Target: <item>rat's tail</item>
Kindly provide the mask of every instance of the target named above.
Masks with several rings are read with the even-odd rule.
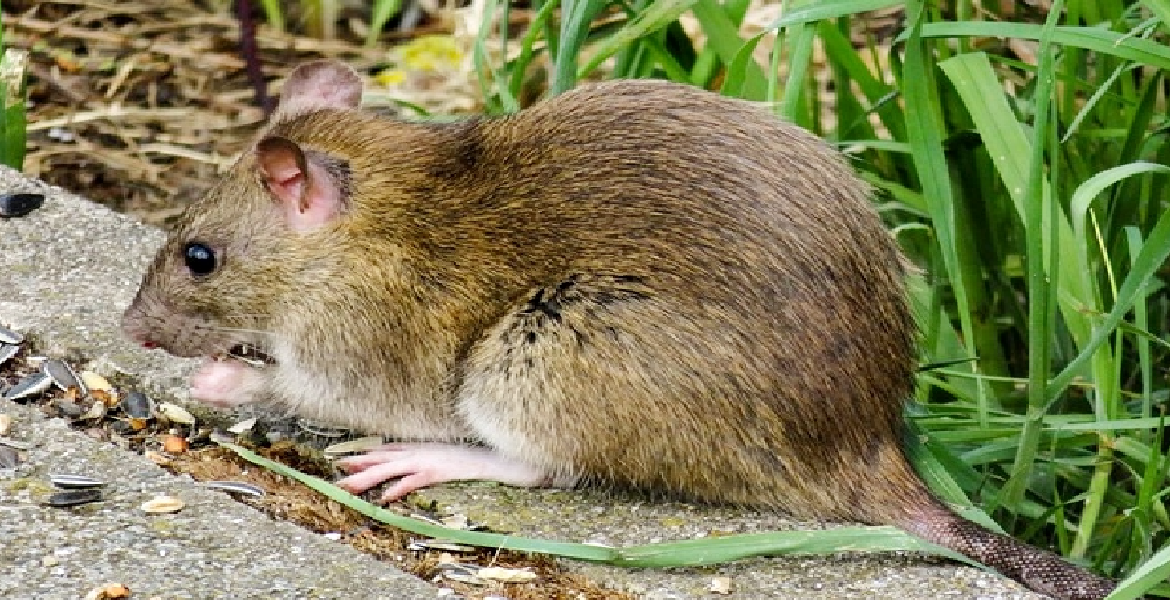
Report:
[[[1115,582],[1068,562],[1056,554],[1024,543],[1018,540],[992,531],[978,524],[963,518],[948,508],[923,489],[925,501],[915,513],[893,524],[922,539],[953,550],[992,568],[1033,590],[1063,600],[1099,600],[1107,596],[1115,587]]]

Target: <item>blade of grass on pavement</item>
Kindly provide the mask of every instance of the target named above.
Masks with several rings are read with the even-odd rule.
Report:
[[[751,557],[790,554],[828,554],[847,551],[856,552],[915,551],[938,554],[971,564],[970,560],[952,551],[918,539],[895,528],[886,526],[847,526],[824,530],[790,531],[736,535],[649,544],[620,548],[536,539],[502,534],[452,529],[397,514],[361,499],[323,480],[261,456],[236,444],[221,442],[221,446],[231,450],[247,461],[299,482],[336,502],[370,518],[412,533],[469,545],[552,555],[572,559],[630,567],[656,568],[713,565]]]

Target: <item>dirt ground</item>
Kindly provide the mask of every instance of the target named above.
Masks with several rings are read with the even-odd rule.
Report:
[[[4,46],[30,50],[28,151],[24,172],[156,225],[166,226],[191,199],[198,197],[251,138],[265,116],[256,99],[239,46],[240,25],[229,7],[217,11],[199,0],[107,2],[99,1],[3,2]],[[340,28],[337,39],[323,40],[294,33],[275,33],[258,18],[258,52],[270,96],[293,66],[304,60],[326,57],[340,58],[372,77],[393,63],[395,42],[430,35],[449,35],[455,29],[454,12],[428,14],[410,34],[385,33],[383,47],[364,48],[362,15],[341,15],[350,26]],[[453,82],[449,72],[439,86],[447,97],[437,109],[474,110],[476,105],[470,79]],[[400,95],[415,100],[436,84],[436,78],[414,78],[398,83]]]

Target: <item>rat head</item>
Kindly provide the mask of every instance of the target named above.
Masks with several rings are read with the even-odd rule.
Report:
[[[205,196],[187,209],[145,275],[137,295],[123,316],[123,329],[129,337],[147,347],[159,347],[178,356],[218,356],[248,348],[261,352],[271,347],[275,316],[321,265],[323,241],[331,235],[330,229],[347,211],[349,175],[347,162],[304,145],[279,125],[311,112],[352,110],[359,105],[362,85],[356,73],[340,63],[321,61],[298,66],[285,84],[272,124]]]

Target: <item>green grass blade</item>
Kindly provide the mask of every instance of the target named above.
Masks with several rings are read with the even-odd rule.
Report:
[[[768,30],[773,30],[829,19],[866,12],[879,10],[901,4],[903,0],[815,0],[798,4],[783,13],[781,17],[768,26]]]
[[[918,539],[896,528],[885,526],[863,526],[843,527],[826,530],[770,532],[658,543],[619,548],[527,538],[501,534],[452,529],[397,514],[365,501],[323,480],[261,456],[234,443],[219,443],[246,460],[285,477],[295,480],[336,502],[368,517],[412,533],[469,545],[554,555],[566,558],[629,567],[661,568],[720,564],[749,557],[791,554],[826,554],[847,551],[863,552],[916,551],[935,553],[972,564],[970,560],[952,551]]]
[[[940,64],[960,96],[980,135],[1022,222],[1026,222],[1025,192],[1030,178],[1024,167],[1030,164],[1032,146],[1023,127],[1015,118],[986,54],[982,53],[967,53],[950,58]],[[1062,211],[1055,207],[1047,213],[1041,227],[1045,252],[1058,252],[1061,258],[1056,291],[1062,317],[1078,347],[1084,349],[1094,334],[1090,315],[1101,312],[1100,301],[1091,276],[1093,271],[1087,255],[1089,242],[1077,238]],[[1097,346],[1098,352],[1092,356],[1093,379],[1103,397],[1114,397],[1110,390],[1118,384],[1110,376],[1114,364],[1111,349]],[[1050,383],[1047,396],[1052,399],[1054,388]],[[1045,187],[1044,194],[1051,194],[1051,190]]]
[[[1170,544],[1161,549],[1121,581],[1113,593],[1107,596],[1106,600],[1130,600],[1138,598],[1148,590],[1170,578]]]
[[[1138,298],[1142,288],[1152,280],[1170,255],[1170,212],[1165,212],[1161,216],[1143,244],[1130,270],[1118,292],[1112,310],[1095,326],[1092,338],[1080,348],[1079,354],[1062,369],[1050,382],[1048,396],[1053,399],[1068,385],[1081,369],[1094,355],[1099,346],[1104,343],[1123,320]]]
[[[17,170],[22,170],[27,148],[26,88],[25,84],[29,58],[28,51],[7,47],[0,58],[0,162]]]
[[[1162,69],[1170,69],[1170,47],[1157,42],[1099,28],[1062,26],[1057,28],[1052,37],[1053,43],[1090,50]],[[934,22],[923,27],[922,36],[928,38],[984,37],[1040,40],[1044,26],[1024,23],[990,22]]]
[[[1070,217],[1075,235],[1078,239],[1086,239],[1087,234],[1085,230],[1088,222],[1088,212],[1093,201],[1101,196],[1106,189],[1127,178],[1142,174],[1151,173],[1170,174],[1170,166],[1161,165],[1150,163],[1132,163],[1114,167],[1098,173],[1080,185],[1074,192],[1069,204]]]
[[[1003,503],[1015,510],[1022,501],[1032,474],[1040,439],[1046,388],[1050,369],[1049,339],[1054,320],[1049,311],[1050,275],[1058,275],[1050,265],[1058,257],[1044,241],[1047,231],[1041,231],[1045,222],[1052,223],[1050,198],[1045,192],[1045,175],[1048,166],[1045,161],[1046,139],[1051,126],[1049,115],[1055,78],[1055,61],[1052,50],[1051,34],[1062,12],[1063,1],[1056,0],[1049,13],[1039,51],[1035,97],[1037,101],[1026,199],[1024,203],[1027,286],[1028,294],[1028,410],[1008,479],[1001,491]]]
[[[955,201],[943,144],[944,127],[933,74],[926,43],[918,34],[923,25],[926,9],[922,0],[907,2],[907,15],[911,28],[906,40],[905,59],[901,81],[905,104],[905,124],[914,167],[920,182],[944,267],[952,286],[963,340],[974,340],[973,320],[967,296],[956,238]],[[985,420],[987,407],[981,400],[981,420]],[[973,349],[963,350],[962,355],[973,355]]]
[[[387,22],[400,11],[402,4],[401,0],[377,0],[373,3],[368,34],[364,44],[368,47],[373,47],[377,45],[380,36]]]
[[[726,75],[720,90],[720,94],[731,97],[743,97],[743,87],[748,77],[749,65],[753,63],[753,52],[766,34],[765,32],[756,35],[749,39],[737,53],[726,69]]]
[[[793,31],[787,37],[790,43],[789,64],[788,74],[781,97],[776,107],[776,113],[785,119],[809,129],[814,129],[811,114],[806,114],[804,98],[807,91],[805,84],[808,79],[808,73],[812,57],[816,29],[813,24],[806,23],[792,26]]]
[[[1148,8],[1155,17],[1160,21],[1160,25],[1163,30],[1170,33],[1170,0],[1142,0],[1141,4]]]
[[[577,77],[584,78],[606,60],[639,39],[667,26],[692,7],[699,0],[662,0],[651,3],[647,9],[639,13],[614,34],[592,47],[590,60],[578,70]]]
[[[560,48],[554,58],[552,83],[550,89],[550,95],[554,96],[573,88],[577,81],[577,68],[579,55],[588,37],[592,20],[607,3],[601,0],[566,0],[561,3],[562,9],[562,20],[560,34]]]
[[[745,43],[738,35],[737,27],[717,0],[697,0],[691,9],[707,37],[707,46],[712,49],[724,64],[731,64]],[[766,75],[757,63],[748,56],[741,88],[741,97],[751,100],[763,100],[766,96]]]

